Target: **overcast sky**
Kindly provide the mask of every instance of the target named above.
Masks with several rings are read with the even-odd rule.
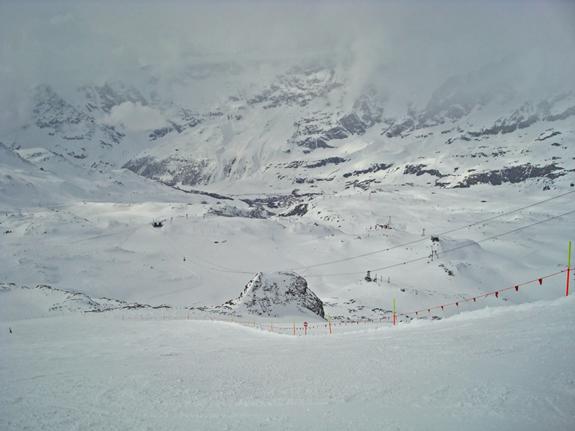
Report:
[[[574,88],[575,71],[575,1],[498,0],[384,1],[209,1],[57,1],[0,1],[0,103],[13,105],[32,86],[43,83],[72,88],[83,83],[137,79],[143,68],[149,68],[162,77],[173,76],[188,65],[223,61],[246,62],[251,61],[296,63],[311,59],[347,67],[350,86],[383,80],[413,93],[430,91],[449,76],[476,70],[488,64],[511,65],[516,68],[511,75],[526,86],[527,91],[549,86]]]

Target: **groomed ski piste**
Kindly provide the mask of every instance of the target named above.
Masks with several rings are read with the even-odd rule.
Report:
[[[7,322],[0,323],[0,381],[0,428],[4,430],[43,429],[169,430],[275,429],[366,430],[381,429],[404,430],[438,429],[447,430],[570,430],[575,422],[575,375],[574,358],[575,297],[467,312],[439,321],[414,321],[393,327],[364,329],[324,336],[291,337],[227,322],[198,320],[120,320],[99,313],[23,320],[12,324],[13,334],[9,335]]]
[[[258,220],[212,216],[198,197],[183,203],[80,202],[51,207],[6,208],[1,221],[11,232],[3,235],[3,272],[6,282],[0,283],[0,429],[308,429],[389,429],[566,430],[575,423],[574,319],[575,301],[565,297],[567,241],[572,223],[571,190],[565,189],[544,194],[535,190],[520,203],[509,198],[517,189],[505,188],[490,194],[488,206],[480,194],[470,197],[465,211],[453,211],[447,220],[441,211],[429,211],[425,224],[439,234],[439,245],[422,235],[418,212],[429,206],[428,196],[439,208],[468,197],[455,191],[406,193],[386,200],[360,194],[317,198],[316,205],[337,207],[350,231],[330,229],[321,218]],[[323,302],[326,319],[287,308],[275,317],[222,308],[255,274],[255,269],[286,270],[290,267],[320,266],[299,269]],[[353,232],[354,226],[370,226],[372,216],[352,209],[363,206],[382,212],[383,203],[390,212],[405,214],[386,231]],[[392,267],[371,273],[375,281],[364,281],[365,268]],[[163,228],[153,228],[153,219],[163,220]],[[396,325],[392,323],[394,300],[397,306]]]

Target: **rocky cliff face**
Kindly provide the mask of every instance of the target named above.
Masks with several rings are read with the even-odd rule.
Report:
[[[262,316],[275,317],[305,315],[324,318],[323,302],[309,288],[307,282],[304,278],[293,272],[262,273],[260,272],[247,284],[239,297],[226,303],[223,307],[239,313],[253,314]]]
[[[541,187],[550,187],[558,181],[565,181],[574,168],[575,112],[575,91],[566,89],[560,93],[530,98],[512,92],[499,82],[492,83],[480,73],[451,77],[432,92],[428,101],[417,106],[410,104],[397,108],[383,91],[367,87],[350,97],[345,77],[330,66],[304,66],[277,71],[266,83],[250,82],[249,70],[221,69],[218,75],[246,73],[246,81],[229,88],[229,94],[212,104],[191,108],[152,87],[139,89],[120,83],[84,86],[65,96],[47,85],[38,86],[32,98],[33,107],[29,124],[3,140],[4,146],[13,149],[41,147],[82,167],[103,170],[124,168],[144,177],[176,187],[204,186],[219,182],[256,179],[263,184],[277,184],[285,190],[301,185],[316,190],[356,188],[360,191],[374,191],[382,184],[420,183],[438,187],[467,187],[481,184],[498,185],[503,183],[542,182]],[[105,121],[117,107],[124,104],[152,110],[163,118],[164,124],[135,132],[119,123],[111,124]],[[192,74],[191,81],[201,79]]]

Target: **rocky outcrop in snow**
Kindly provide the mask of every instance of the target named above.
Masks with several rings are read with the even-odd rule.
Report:
[[[560,171],[571,172],[573,168],[572,142],[575,113],[575,92],[568,89],[554,90],[529,97],[506,89],[506,81],[492,75],[489,69],[450,78],[432,92],[428,102],[408,103],[406,107],[384,91],[368,85],[352,95],[348,93],[345,73],[329,65],[281,68],[267,81],[230,87],[233,95],[211,104],[199,103],[184,108],[185,99],[175,99],[154,84],[135,87],[120,82],[85,85],[72,92],[58,91],[47,85],[40,85],[34,91],[30,119],[12,135],[8,134],[3,140],[7,147],[14,149],[44,148],[75,165],[102,172],[122,166],[136,174],[174,187],[199,186],[262,175],[269,181],[287,187],[296,183],[315,190],[356,188],[360,190],[376,189],[378,184],[414,182],[441,187],[465,187],[477,184],[517,183],[545,177],[546,185],[562,181]],[[153,110],[165,120],[145,130],[130,130],[122,122],[109,122],[113,108],[129,102]],[[483,164],[497,157],[506,171],[501,175]],[[215,66],[220,74],[244,72],[232,66]],[[303,202],[299,200],[283,206],[282,213]],[[529,168],[546,166],[551,163],[557,167],[552,171]],[[197,75],[202,77],[211,67],[200,67]],[[548,140],[551,147],[544,151],[541,143]],[[437,177],[433,183],[428,175]]]
[[[41,85],[36,88],[34,99],[33,116],[35,125],[41,129],[49,129],[48,134],[52,136],[57,134],[68,140],[74,140],[89,139],[94,135],[95,127],[94,120],[87,114],[77,109],[57,94],[50,86],[45,85]]]
[[[307,280],[293,272],[280,272],[264,273],[260,272],[247,284],[238,298],[229,301],[222,306],[239,313],[255,314],[262,316],[275,317],[305,315],[324,318],[323,302],[308,287]]]
[[[172,156],[162,159],[158,159],[148,156],[134,159],[127,162],[123,167],[139,175],[162,182],[168,185],[175,185],[179,184],[186,185],[191,185],[206,184],[210,182],[213,173],[215,169],[215,161],[207,159],[199,159],[195,160]]]
[[[306,148],[305,153],[319,148],[333,148],[334,146],[330,141],[345,139],[353,135],[360,136],[366,133],[369,128],[380,122],[383,112],[383,108],[374,96],[362,95],[354,104],[351,112],[338,116],[332,112],[326,112],[316,113],[312,116],[306,117],[299,120],[294,123],[296,130],[289,141],[300,147]]]
[[[464,188],[479,184],[483,184],[500,185],[504,183],[519,183],[531,178],[540,178],[555,179],[566,174],[565,170],[555,164],[551,164],[543,166],[535,166],[528,163],[524,165],[506,167],[498,170],[476,173],[468,175],[463,181],[453,186],[456,188]]]
[[[261,104],[266,109],[273,108],[284,105],[297,105],[303,107],[307,105],[316,97],[324,96],[334,89],[342,85],[335,78],[335,74],[333,70],[316,67],[301,68],[297,67],[278,77],[276,81],[267,88],[252,97],[248,100],[248,104],[253,105]]]
[[[147,105],[148,103],[141,93],[135,88],[119,82],[114,84],[106,83],[103,85],[84,85],[78,90],[84,95],[86,102],[86,109],[90,112],[96,111],[110,113],[112,108],[125,102],[137,103],[141,105]]]

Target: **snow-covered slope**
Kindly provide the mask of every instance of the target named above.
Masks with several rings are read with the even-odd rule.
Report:
[[[571,3],[551,0],[544,2],[245,2],[113,2],[3,2],[0,21],[0,429],[434,429],[575,430],[573,355],[573,299],[565,298],[567,240],[575,240],[575,53]]]
[[[575,88],[572,81],[542,81],[527,91],[513,57],[451,69],[415,97],[387,67],[368,77],[360,74],[354,57],[331,57],[329,49],[322,55],[282,55],[272,58],[182,56],[175,69],[167,71],[153,65],[140,66],[127,80],[112,75],[102,80],[41,83],[20,93],[19,122],[5,123],[0,138],[0,223],[4,248],[0,248],[0,281],[26,285],[48,284],[57,288],[154,305],[217,306],[234,297],[256,272],[298,272],[323,302],[327,313],[335,318],[376,318],[388,315],[394,297],[408,309],[505,286],[561,269],[565,264],[564,250],[571,226],[571,195],[498,218],[503,213],[575,190]],[[517,295],[513,302],[555,296],[555,289]],[[364,281],[368,270],[373,272],[376,282]],[[408,268],[393,265],[417,258]]]
[[[544,95],[530,96],[518,92],[504,78],[496,82],[483,70],[449,78],[433,92],[427,103],[400,108],[384,91],[367,88],[350,103],[347,91],[350,84],[348,74],[328,66],[308,65],[282,70],[279,66],[271,82],[239,83],[225,96],[192,110],[171,100],[163,100],[154,86],[141,90],[121,83],[83,86],[68,101],[50,86],[39,86],[31,96],[30,122],[3,134],[3,145],[33,155],[45,150],[80,167],[102,170],[124,167],[146,177],[179,187],[214,184],[214,190],[237,186],[238,181],[272,182],[285,189],[303,185],[320,190],[348,188],[373,189],[379,184],[398,184],[409,182],[446,187],[468,187],[480,184],[518,183],[530,180],[547,187],[568,182],[565,177],[573,176],[573,151],[575,107],[575,88],[562,88]],[[241,72],[244,77],[250,75],[247,65]]]
[[[80,87],[68,101],[46,85],[34,90],[30,124],[5,132],[0,148],[2,228],[5,247],[1,248],[2,281],[30,285],[43,284],[84,293],[146,303],[196,306],[221,304],[233,297],[254,273],[295,270],[302,274],[333,316],[375,317],[388,315],[394,296],[408,307],[515,283],[562,267],[568,216],[494,241],[481,242],[487,238],[571,210],[570,196],[439,238],[447,249],[474,242],[464,251],[428,260],[434,243],[429,237],[573,190],[575,180],[574,93],[569,91],[526,102],[526,96],[485,84],[476,73],[448,80],[420,107],[411,106],[404,112],[375,90],[346,103],[347,75],[323,66],[290,68],[279,72],[268,81],[237,85],[232,94],[204,106],[196,104],[197,113],[152,93],[120,84]],[[398,266],[375,272],[378,284],[364,282],[365,272],[414,258],[425,259],[408,271]],[[517,296],[518,300],[553,295],[547,291]],[[108,126],[116,130],[117,142],[103,139]],[[156,129],[156,113],[172,125]],[[163,228],[152,228],[153,220],[165,221]],[[251,69],[241,69],[246,82]],[[393,247],[390,253],[373,253]]]
[[[396,429],[407,430],[434,429],[451,430],[570,430],[575,422],[575,385],[573,329],[575,322],[574,297],[555,301],[477,311],[437,322],[419,322],[392,328],[319,336],[296,337],[277,335],[224,322],[155,320],[151,321],[113,319],[107,314],[30,320],[13,323],[11,335],[6,322],[0,322],[0,427],[4,430],[90,428],[96,430],[154,428],[219,430],[224,429],[317,429],[350,430]]]
[[[66,291],[45,285],[31,287],[0,283],[0,321],[15,321],[26,319],[49,317],[56,315],[84,312],[95,312],[124,307],[128,303],[108,298],[92,298],[82,293]]]

